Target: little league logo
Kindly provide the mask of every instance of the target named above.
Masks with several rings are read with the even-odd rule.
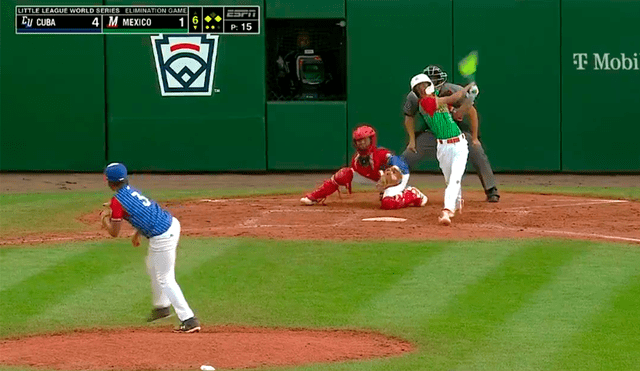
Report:
[[[151,37],[152,44],[162,96],[212,96],[212,90],[219,39],[219,35],[161,35]]]

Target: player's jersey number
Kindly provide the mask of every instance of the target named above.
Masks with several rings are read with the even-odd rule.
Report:
[[[147,207],[151,205],[151,203],[148,198],[140,194],[136,191],[135,191],[130,194],[135,197],[142,201],[143,206],[147,206]]]

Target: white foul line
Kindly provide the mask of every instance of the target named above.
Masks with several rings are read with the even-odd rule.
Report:
[[[506,230],[517,231],[522,230],[526,232],[532,232],[542,234],[550,234],[565,235],[583,237],[588,237],[606,239],[626,241],[640,243],[640,239],[638,238],[623,237],[597,234],[566,231],[556,230],[548,230],[537,228],[529,228],[531,227],[523,228],[505,227],[505,226],[493,224],[476,224],[476,226],[481,227],[494,228]]]
[[[594,205],[614,203],[626,203],[630,201],[624,200],[593,200],[590,202],[586,202],[576,203],[557,205],[549,205],[531,206],[517,207],[500,209],[484,210],[473,210],[479,212],[488,212],[492,213],[499,212],[526,212],[530,209],[554,208],[558,208],[560,207],[565,208],[579,206]]]

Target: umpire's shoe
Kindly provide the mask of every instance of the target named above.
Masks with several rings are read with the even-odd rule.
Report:
[[[162,307],[158,308],[154,308],[151,312],[151,313],[147,319],[147,322],[153,322],[160,319],[166,318],[171,316],[171,314],[170,307]]]
[[[175,330],[176,332],[183,333],[193,333],[198,332],[201,330],[201,326],[199,321],[196,317],[192,317],[182,322],[179,328]]]
[[[487,197],[486,201],[489,202],[499,202],[500,198],[500,196],[496,187],[494,187],[490,189],[485,191]]]

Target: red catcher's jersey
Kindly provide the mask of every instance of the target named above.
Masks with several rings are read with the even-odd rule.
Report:
[[[377,182],[380,178],[380,170],[385,170],[388,160],[392,155],[391,151],[387,150],[388,149],[381,147],[377,147],[373,152],[372,157],[373,161],[369,161],[372,166],[363,167],[358,161],[359,155],[357,152],[352,159],[351,166],[356,172],[362,176]]]

